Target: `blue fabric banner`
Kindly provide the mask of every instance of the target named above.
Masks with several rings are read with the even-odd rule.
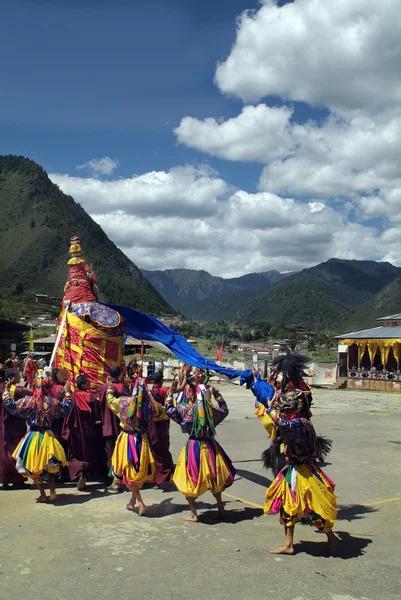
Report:
[[[242,375],[243,371],[225,368],[221,366],[214,361],[203,357],[186,339],[154,317],[147,314],[128,307],[112,304],[107,304],[113,309],[119,312],[126,320],[126,334],[131,335],[141,341],[151,341],[163,343],[177,358],[192,366],[204,369],[208,369],[232,379]]]

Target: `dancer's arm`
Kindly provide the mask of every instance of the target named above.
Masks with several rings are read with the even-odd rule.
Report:
[[[211,389],[214,398],[218,404],[218,408],[213,406],[213,420],[215,427],[220,423],[226,418],[229,413],[228,407],[225,400],[217,389],[212,386]]]
[[[10,388],[12,384],[11,380],[8,380],[4,391],[2,395],[3,400],[3,404],[8,411],[14,416],[18,416],[25,419],[29,419],[33,413],[35,408],[35,402],[32,396],[26,396],[18,400],[14,399],[11,395]]]
[[[174,395],[178,390],[178,385],[176,381],[173,381],[165,400],[165,408],[167,416],[172,420],[179,424],[183,422],[179,411],[174,404]]]
[[[72,396],[70,388],[70,383],[68,380],[64,387],[64,396],[62,400],[57,400],[55,399],[57,403],[54,415],[56,419],[61,418],[68,416],[72,409]]]
[[[115,396],[115,390],[113,387],[109,387],[106,393],[106,397],[107,403],[111,411],[118,416],[119,415],[120,399],[120,398]]]

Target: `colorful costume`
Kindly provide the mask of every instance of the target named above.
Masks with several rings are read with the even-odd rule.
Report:
[[[155,466],[147,431],[149,421],[154,418],[160,416],[163,407],[153,400],[147,391],[146,384],[137,379],[135,383],[132,396],[116,396],[114,389],[110,386],[107,392],[106,398],[111,411],[119,417],[122,430],[117,439],[111,461],[112,465],[110,475],[113,479],[118,480],[129,488],[134,485],[141,489],[142,484],[154,480]]]
[[[101,419],[101,423],[103,442],[107,463],[107,472],[109,472],[111,467],[111,461],[114,450],[116,440],[120,432],[120,422],[117,416],[109,408],[106,397],[109,386],[108,384],[104,384],[98,388],[96,394],[96,400],[100,409]],[[111,386],[113,387],[115,397],[125,396],[129,396],[129,389],[126,383],[112,378]]]
[[[120,365],[123,358],[123,334],[125,330],[125,321],[119,313],[106,305],[98,302],[97,289],[95,284],[96,276],[91,267],[86,265],[81,255],[80,239],[73,235],[71,239],[70,250],[72,257],[68,262],[69,268],[68,278],[63,299],[63,308],[58,321],[58,329],[63,325],[60,341],[56,353],[54,367],[66,369],[69,373],[73,383],[79,374],[87,375],[93,387],[105,382],[108,375],[108,368],[113,365]]]
[[[149,436],[153,455],[155,463],[155,474],[154,481],[158,486],[166,483],[172,478],[174,470],[174,464],[170,449],[170,421],[164,411],[161,416],[152,420],[149,424]],[[151,392],[152,396],[159,404],[164,405],[166,397],[168,392],[168,388],[162,387],[161,383],[155,383],[152,388]]]
[[[304,407],[307,402],[303,390],[295,390],[286,394],[279,392],[275,401],[278,407],[273,406],[266,411],[279,428],[284,444],[284,455],[287,463],[267,490],[264,508],[265,513],[280,513],[280,522],[287,526],[295,525],[303,516],[308,517],[320,531],[327,533],[331,531],[337,515],[336,504],[336,496],[334,492],[334,482],[317,466],[317,462],[322,456],[322,449],[312,424],[303,414]]]
[[[309,419],[312,415],[309,409],[312,402],[311,388],[303,381],[308,357],[297,353],[292,354],[280,355],[274,359],[271,374],[268,381],[261,379],[260,374],[250,370],[243,372],[240,381],[240,385],[246,384],[247,388],[251,389],[255,397],[255,414],[266,430],[272,443],[262,454],[265,468],[272,470],[275,477],[285,465],[284,446],[280,430],[271,417],[268,410],[268,402],[277,392],[289,392],[296,389],[304,391],[305,405],[303,409],[303,416]],[[330,446],[325,442],[323,448],[326,454]]]
[[[179,455],[173,478],[175,485],[186,497],[197,497],[209,490],[215,495],[220,493],[226,488],[232,485],[236,473],[229,457],[215,439],[215,428],[228,414],[228,407],[221,395],[216,396],[218,407],[213,406],[210,392],[204,384],[198,384],[194,387],[187,386],[186,390],[179,396],[175,406],[172,395],[167,396],[165,405],[167,414],[171,419],[181,425],[183,432],[188,433],[190,437]]]
[[[52,423],[56,419],[62,418],[68,415],[71,409],[71,394],[66,394],[63,402],[46,394],[50,391],[52,384],[50,378],[38,375],[36,379],[33,395],[22,398],[18,400],[13,399],[9,391],[3,392],[3,404],[11,414],[25,419],[30,429],[24,436],[13,453],[13,457],[16,461],[16,470],[25,477],[30,477],[36,482],[45,480],[49,474],[58,473],[62,467],[67,465],[65,453],[62,447],[51,430]]]

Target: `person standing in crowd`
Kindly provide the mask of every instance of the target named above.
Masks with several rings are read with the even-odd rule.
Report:
[[[65,390],[64,387],[69,377],[68,371],[65,369],[52,369],[51,376],[52,383],[51,392],[51,396],[63,402]],[[67,455],[67,441],[62,437],[64,422],[64,420],[58,419],[53,422],[52,430],[58,440],[62,446]],[[63,469],[60,473],[60,478],[63,479],[67,469]]]
[[[139,364],[137,358],[134,357],[128,364],[127,369],[127,375],[128,379],[132,382],[138,377],[142,377],[143,370],[143,366]]]
[[[11,484],[15,487],[23,487],[25,480],[17,471],[15,467],[15,461],[12,456],[19,442],[26,432],[26,423],[20,418],[10,413],[4,406],[1,397],[6,385],[6,381],[10,381],[9,388],[9,392],[13,401],[17,401],[31,393],[29,389],[19,386],[20,376],[18,370],[14,369],[0,370],[0,481],[5,489]]]
[[[32,391],[34,381],[37,373],[38,372],[38,368],[34,360],[34,356],[31,352],[28,356],[24,364],[23,371],[23,376],[27,387]]]
[[[77,489],[81,490],[85,489],[87,480],[89,476],[95,474],[99,468],[98,459],[100,452],[98,431],[97,426],[101,424],[100,412],[97,405],[95,392],[90,391],[90,383],[87,375],[79,375],[76,379],[76,385],[77,389],[72,396],[72,409],[68,416],[64,421],[62,434],[63,438],[67,443],[67,453],[69,472],[71,481],[77,481]]]
[[[150,421],[148,432],[155,464],[155,472],[154,481],[159,487],[169,483],[172,477],[174,470],[174,464],[170,449],[170,420],[164,412],[161,416]],[[148,381],[153,382],[151,393],[155,401],[164,406],[166,398],[169,388],[163,386],[163,375],[161,371],[157,371]]]
[[[9,369],[13,368],[13,356],[11,353],[7,358],[4,365],[5,367],[5,368]]]
[[[27,422],[29,429],[19,443],[13,453],[13,457],[16,461],[16,470],[24,476],[32,478],[41,493],[36,501],[42,503],[56,500],[55,477],[62,467],[67,465],[66,457],[62,447],[55,437],[51,429],[54,420],[68,415],[71,409],[71,395],[68,381],[65,387],[64,401],[60,401],[50,396],[52,381],[47,375],[37,375],[32,396],[24,396],[18,400],[11,396],[12,379],[7,379],[5,389],[3,393],[3,403],[5,407],[12,415],[20,417]],[[44,484],[48,479],[50,490],[50,497],[46,495]]]
[[[96,396],[97,402],[100,409],[103,444],[107,462],[107,474],[109,474],[111,467],[111,460],[114,450],[116,440],[120,432],[120,421],[117,415],[113,414],[108,405],[106,398],[107,391],[110,385],[113,389],[115,397],[125,396],[129,396],[130,392],[127,384],[122,381],[122,375],[119,367],[117,365],[109,367],[110,384],[104,384],[97,389]],[[112,491],[120,491],[121,487],[121,483],[118,479],[114,479],[111,484],[109,490]]]
[[[147,379],[150,379],[153,375],[155,372],[155,364],[153,361],[149,361],[147,367]]]

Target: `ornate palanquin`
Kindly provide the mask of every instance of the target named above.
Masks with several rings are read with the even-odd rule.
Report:
[[[66,369],[69,373],[73,385],[78,374],[87,374],[93,388],[105,382],[109,367],[113,365],[121,365],[123,357],[123,336],[125,328],[125,321],[119,313],[111,308],[97,301],[97,289],[95,285],[96,277],[91,268],[86,265],[81,255],[80,240],[75,236],[71,239],[70,252],[73,256],[69,261],[69,273],[63,300],[63,308],[58,319],[56,348],[53,367]]]
[[[86,374],[94,387],[106,382],[109,367],[113,365],[121,365],[123,357],[123,340],[122,335],[112,336],[96,328],[91,324],[68,312],[56,354],[55,367],[67,369],[71,373],[73,382],[79,374]],[[61,325],[64,314],[65,308],[59,316],[59,326]]]

